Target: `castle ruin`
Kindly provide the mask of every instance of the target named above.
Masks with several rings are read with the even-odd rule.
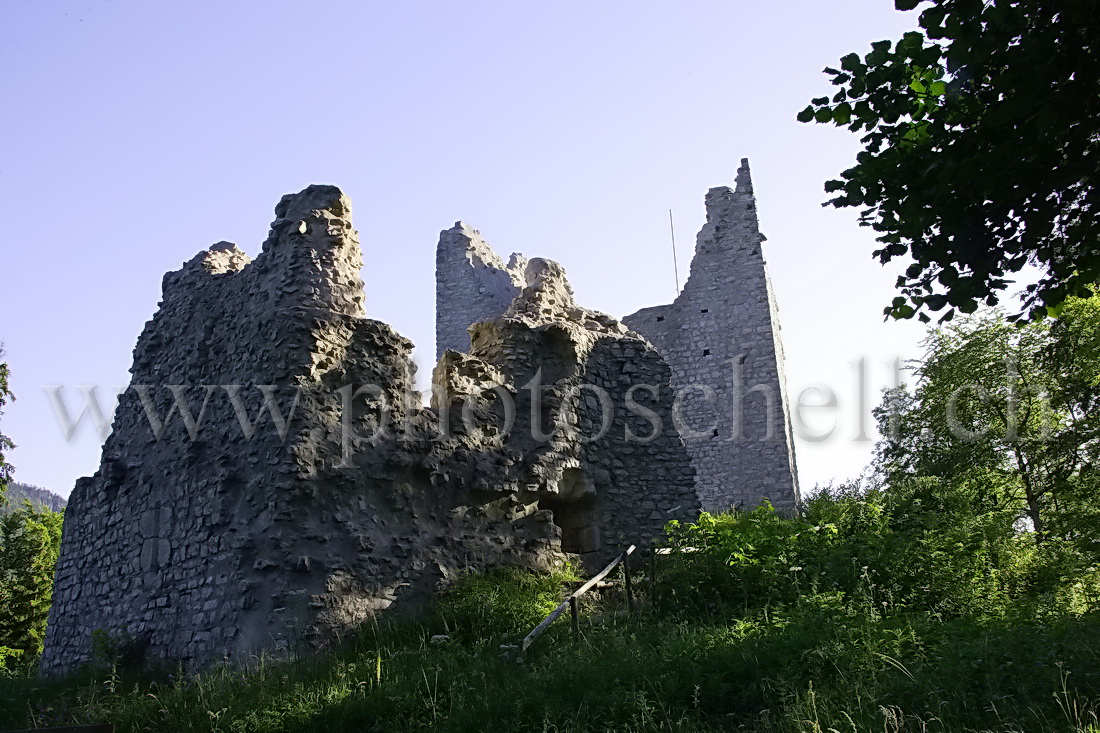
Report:
[[[505,309],[480,320],[434,369],[431,408],[414,389],[412,344],[386,324],[364,317],[361,252],[348,198],[333,186],[313,186],[281,200],[262,252],[254,261],[230,242],[216,244],[164,277],[162,302],[136,342],[130,387],[121,396],[96,474],[78,480],[68,503],[41,668],[47,675],[70,671],[91,658],[94,634],[123,639],[140,658],[200,668],[221,660],[244,662],[260,654],[284,654],[293,644],[321,645],[386,609],[418,606],[462,572],[505,562],[541,569],[572,557],[598,565],[628,544],[656,538],[670,519],[692,520],[700,511],[689,454],[672,420],[672,371],[658,350],[619,321],[577,305],[560,265],[543,259],[514,264],[506,276],[516,289]],[[631,393],[639,381],[658,389]]]
[[[541,569],[575,558],[593,568],[629,545],[658,538],[669,520],[692,521],[701,510],[754,504],[765,498],[790,511],[798,501],[775,306],[765,268],[747,164],[742,164],[735,189],[711,189],[689,281],[673,303],[643,310],[621,321],[578,305],[560,264],[545,259],[499,258],[473,229],[461,223],[441,235],[437,256],[437,358],[429,407],[415,389],[412,344],[386,324],[364,317],[362,256],[348,198],[333,186],[314,186],[281,199],[261,254],[254,260],[231,243],[219,242],[164,277],[162,302],[136,342],[130,387],[121,396],[96,474],[78,480],[68,504],[41,669],[48,675],[68,671],[91,659],[94,634],[123,639],[144,660],[181,663],[190,668],[286,652],[293,644],[322,645],[385,610],[418,607],[464,571],[506,563]]]
[[[622,319],[625,324],[656,347],[672,368],[679,428],[696,471],[696,488],[704,510],[715,511],[752,507],[767,499],[780,511],[796,511],[799,493],[785,381],[784,358],[777,308],[762,249],[765,238],[760,232],[748,161],[742,158],[734,188],[716,187],[706,194],[707,222],[699,233],[688,280],[673,303],[646,308]],[[520,288],[517,271],[525,260],[516,253],[506,265],[473,229],[460,222],[441,234],[437,251],[437,357],[447,349],[465,350],[468,325],[501,314]]]

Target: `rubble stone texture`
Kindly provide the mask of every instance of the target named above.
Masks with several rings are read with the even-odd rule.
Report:
[[[348,199],[334,186],[313,186],[281,200],[262,252],[254,261],[230,243],[218,243],[164,278],[162,302],[135,345],[131,387],[122,395],[97,473],[77,481],[68,506],[41,669],[48,675],[72,670],[92,656],[93,636],[105,636],[127,647],[130,655],[200,668],[225,658],[236,662],[323,644],[387,609],[415,608],[465,570],[505,563],[544,569],[575,553],[590,564],[609,558],[624,544],[654,538],[668,519],[690,519],[699,512],[687,449],[672,426],[654,435],[644,412],[624,409],[633,374],[664,388],[636,399],[671,426],[671,370],[652,346],[612,318],[576,306],[560,265],[533,260],[506,311],[475,327],[469,353],[445,352],[434,372],[433,408],[424,407],[415,390],[411,343],[385,324],[363,316],[362,257]],[[604,389],[616,408],[606,429],[596,387]]]
[[[436,359],[440,357],[447,348],[466,353],[470,345],[467,329],[471,324],[497,317],[507,309],[524,284],[523,275],[526,261],[521,255],[513,253],[508,264],[504,262],[481,237],[479,232],[460,220],[453,228],[441,232],[436,264],[437,273],[447,273],[446,279],[437,279],[436,310]]]
[[[706,197],[707,222],[698,235],[689,278],[674,303],[643,309],[622,319],[629,327],[646,338],[670,364],[677,395],[681,431],[696,470],[698,495],[705,510],[715,511],[754,506],[767,498],[781,511],[796,511],[799,495],[784,371],[784,358],[776,303],[765,262],[748,161],[743,159],[734,187],[711,188]],[[501,283],[499,259],[491,267],[477,264],[490,261],[483,240],[457,236],[457,227],[441,235],[437,258],[437,301],[447,304],[445,316],[437,318],[437,340],[451,348],[463,343],[467,326],[500,313],[499,300],[484,296],[474,284],[492,278]]]

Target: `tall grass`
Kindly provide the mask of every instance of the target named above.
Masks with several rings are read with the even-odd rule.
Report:
[[[1100,731],[1100,612],[1072,604],[1036,606],[1026,594],[996,586],[996,603],[977,600],[969,588],[938,587],[931,603],[920,604],[920,575],[912,586],[874,572],[889,558],[847,529],[801,535],[813,515],[793,521],[748,513],[716,518],[688,530],[701,551],[665,559],[656,592],[640,582],[641,611],[627,616],[616,588],[595,597],[583,616],[582,643],[573,645],[566,621],[541,638],[522,662],[501,654],[500,644],[517,641],[565,595],[573,578],[569,570],[541,576],[510,568],[464,579],[418,622],[370,624],[338,650],[279,663],[259,659],[249,671],[224,667],[191,677],[182,674],[136,675],[109,669],[51,683],[18,673],[0,681],[0,729],[40,725],[112,722],[123,731],[411,731],[415,730],[628,731],[756,731],[762,733],[896,731]],[[964,558],[952,561],[981,577],[984,570]]]
[[[45,685],[29,678],[7,680],[0,701],[5,726],[114,722],[123,730],[231,731],[486,730],[726,730],[781,731],[950,730],[1084,731],[1098,725],[1100,618],[1093,616],[1051,624],[883,623],[824,609],[819,612],[703,624],[647,617],[589,625],[579,648],[560,634],[521,663],[500,658],[495,644],[454,642],[438,645],[419,627],[383,627],[330,656],[279,664],[261,664],[248,673],[222,668],[193,678],[129,679],[107,672],[80,680]]]

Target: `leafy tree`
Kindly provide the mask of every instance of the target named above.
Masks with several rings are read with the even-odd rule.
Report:
[[[888,438],[878,448],[877,467],[883,483],[899,490],[911,476],[934,480],[931,486],[947,487],[983,512],[1008,512],[1028,518],[1039,539],[1053,532],[1069,539],[1085,539],[1077,522],[1066,525],[1065,517],[1095,513],[1097,453],[1100,448],[1100,340],[1100,298],[1069,299],[1060,317],[1019,326],[1007,323],[999,311],[985,312],[931,333],[925,342],[926,354],[917,367],[918,385],[914,393],[899,390],[889,394],[878,414]],[[926,491],[921,501],[933,501]]]
[[[898,42],[877,41],[863,58],[853,52],[825,71],[839,89],[833,97],[819,97],[797,116],[803,122],[832,123],[863,135],[856,165],[825,185],[826,192],[837,194],[828,205],[861,208],[861,224],[875,228],[882,247],[873,254],[883,263],[908,255],[914,260],[896,284],[901,294],[884,310],[889,317],[931,319],[926,311],[945,311],[940,321],[976,311],[981,301],[994,306],[1013,275],[1030,263],[1044,270],[1040,281],[1025,288],[1024,313],[1040,317],[1072,296],[1087,297],[1100,277],[1100,188],[1093,185],[1100,149],[1096,121],[1100,116],[1100,0],[895,0],[899,11],[925,6],[918,19],[922,31],[907,32]]]
[[[974,314],[928,333],[925,356],[916,364],[917,388],[890,390],[876,413],[884,439],[878,445],[872,482],[826,490],[808,499],[799,517],[779,518],[769,506],[717,517],[705,514],[692,525],[669,524],[669,540],[692,551],[672,558],[664,571],[664,594],[676,607],[706,614],[727,606],[740,613],[823,604],[866,616],[918,614],[944,618],[1081,614],[1100,603],[1100,462],[1100,297],[1068,299],[1059,317],[1012,325],[996,309]]]
[[[4,434],[0,432],[0,501],[4,501],[4,495],[13,470],[12,466],[5,461],[5,452],[15,447],[11,440]],[[9,387],[9,368],[6,363],[0,362],[0,414],[2,414],[4,404],[15,399]],[[4,355],[3,347],[0,343],[0,360]]]
[[[29,658],[41,652],[52,594],[53,575],[60,547],[63,514],[47,510],[38,510],[25,501],[23,508],[0,518],[0,648],[19,651],[23,658]]]
[[[1052,347],[1044,354],[1044,365],[1060,387],[1054,394],[1054,410],[1064,416],[1064,429],[1053,437],[1051,453],[1059,458],[1065,479],[1055,487],[1056,510],[1049,520],[1051,534],[1069,539],[1086,550],[1091,557],[1100,557],[1100,481],[1100,381],[1096,365],[1100,363],[1100,296],[1088,299],[1069,299],[1060,315],[1051,326]]]
[[[52,594],[54,570],[59,555],[63,514],[45,509],[38,509],[25,500],[22,507],[0,517],[0,668],[9,664],[12,657],[25,660],[41,652]],[[12,466],[4,460],[4,452],[15,446],[10,439],[0,433],[0,501],[6,501],[4,496],[12,473]],[[0,409],[14,397],[9,387],[9,369],[6,363],[0,363]],[[4,350],[0,345],[0,359]]]

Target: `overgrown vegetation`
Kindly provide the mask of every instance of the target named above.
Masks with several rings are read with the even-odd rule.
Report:
[[[0,434],[0,551],[0,672],[33,669],[41,651],[52,594],[53,577],[60,546],[62,514],[34,506],[28,501],[14,502],[8,494],[13,467],[6,462],[4,453],[15,446],[6,435]],[[9,387],[10,372],[6,363],[0,363],[0,415],[5,404],[15,399]],[[0,343],[0,359],[5,354]]]
[[[499,641],[517,639],[547,607],[539,591],[553,581],[513,570],[462,582],[423,624],[373,626],[333,654],[284,663],[258,662],[249,673],[223,668],[190,678],[180,672],[138,678],[113,669],[62,682],[42,682],[30,676],[10,677],[0,690],[0,726],[114,722],[123,730],[235,731],[486,730],[727,730],[786,731],[945,730],[1090,731],[1096,725],[1100,686],[1100,617],[1094,612],[1048,609],[1037,617],[1026,590],[991,611],[930,612],[928,608],[974,608],[973,593],[961,583],[947,585],[935,603],[905,605],[901,597],[919,598],[920,586],[940,583],[943,575],[911,569],[912,583],[879,585],[879,550],[843,559],[839,547],[856,551],[879,527],[858,507],[875,505],[850,494],[831,494],[816,501],[812,518],[783,519],[766,510],[710,517],[676,535],[701,550],[661,559],[656,599],[643,581],[644,610],[628,619],[614,593],[605,593],[600,616],[585,616],[583,643],[574,648],[565,622],[540,639],[523,664],[499,656]],[[817,580],[809,567],[789,566],[791,538],[806,558],[825,536],[837,551]],[[683,593],[685,587],[727,589],[735,585],[741,579],[754,591]],[[803,532],[825,518],[842,520],[827,531]]]
[[[0,672],[5,668],[33,668],[42,650],[49,607],[51,602],[54,571],[60,547],[63,514],[46,509],[39,509],[26,502],[14,511],[0,516]]]

